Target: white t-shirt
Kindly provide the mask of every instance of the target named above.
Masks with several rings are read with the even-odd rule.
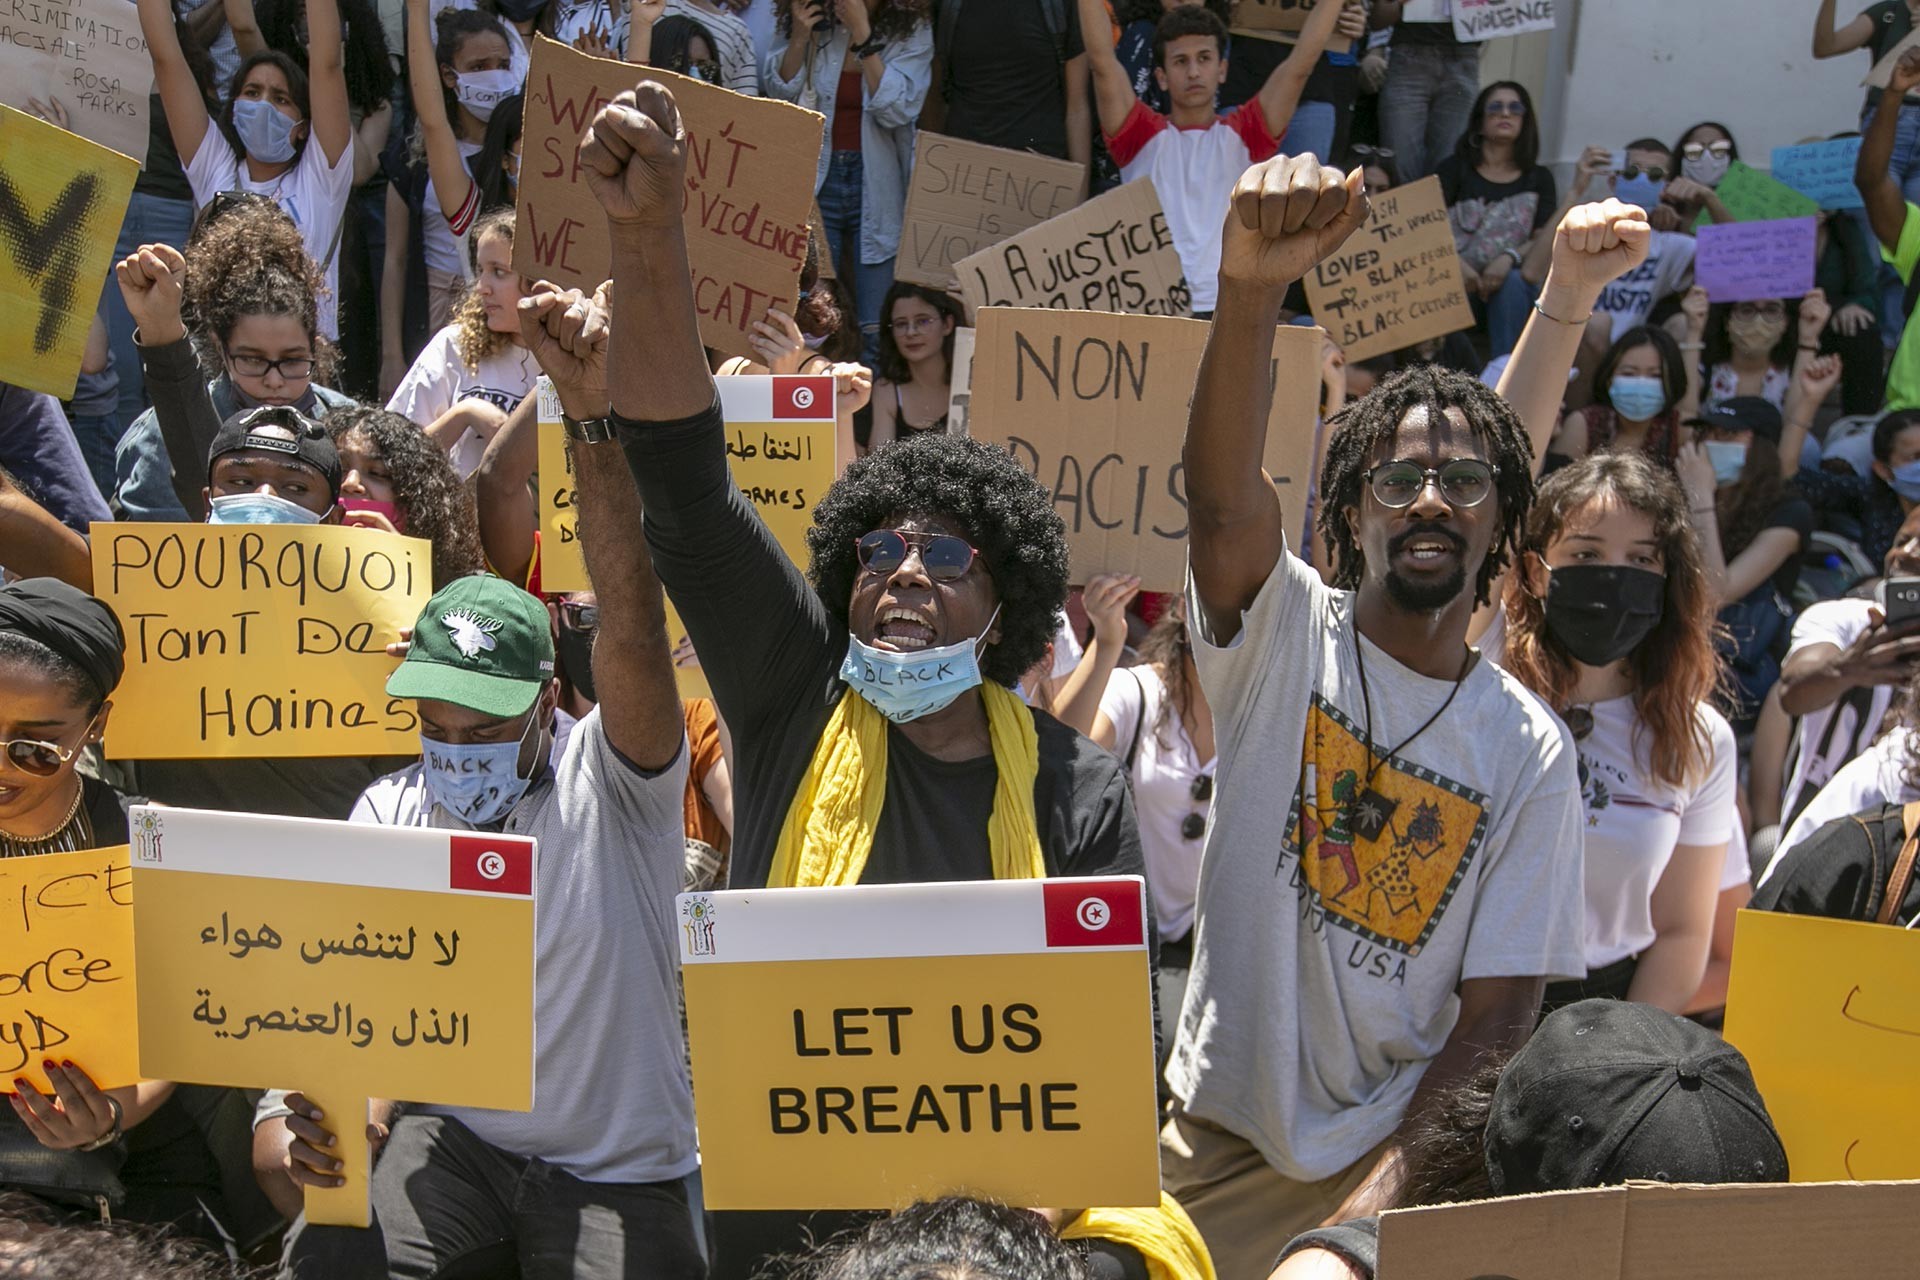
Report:
[[[337,248],[353,180],[353,146],[344,147],[338,162],[330,164],[319,141],[310,134],[295,164],[277,177],[262,183],[250,179],[244,158],[231,147],[217,127],[210,123],[205,136],[185,170],[197,208],[204,208],[222,191],[241,190],[270,197],[287,212],[301,233],[307,253],[322,266],[327,288],[317,302],[317,324],[321,335],[333,340],[339,337],[336,302],[338,267]]]
[[[477,192],[471,202],[461,226],[451,227],[430,176],[424,190],[422,210],[423,257],[430,269],[461,278],[470,278],[471,274],[464,236],[478,210]],[[484,143],[459,140],[457,144],[470,176],[473,158],[484,148]]]
[[[1156,733],[1161,711],[1167,700],[1167,687],[1155,667],[1141,665],[1113,672],[1099,707],[1116,730],[1113,752],[1126,765],[1130,745],[1135,744],[1129,775],[1149,888],[1162,940],[1175,941],[1187,935],[1192,927],[1204,839],[1188,839],[1181,829],[1192,814],[1207,818],[1212,804],[1192,799],[1197,779],[1214,773],[1216,760],[1201,761],[1177,713],[1170,710],[1165,725]]]
[[[1892,684],[1850,689],[1834,702],[1800,717],[1795,734],[1793,756],[1781,812],[1785,823],[1792,825],[1804,809],[1850,760],[1857,758],[1876,738],[1901,687]],[[1788,659],[1813,645],[1830,644],[1844,651],[1870,627],[1872,600],[1838,599],[1814,603],[1799,615],[1792,629]]]
[[[458,353],[458,325],[449,325],[438,332],[423,349],[385,407],[403,415],[424,429],[462,399],[483,399],[510,414],[532,390],[540,370],[530,351],[512,345],[482,360],[477,370],[468,368]],[[451,460],[462,480],[473,473],[484,455],[486,440],[469,428],[451,450]]]
[[[510,811],[503,830],[538,841],[535,1016],[535,1102],[531,1113],[435,1105],[416,1108],[457,1118],[485,1142],[516,1155],[539,1158],[591,1182],[655,1182],[683,1177],[697,1167],[693,1114],[680,1028],[675,904],[684,865],[684,796],[688,764],[684,744],[673,763],[658,773],[641,772],[622,759],[607,739],[597,708],[578,723],[562,756]],[[373,783],[355,804],[350,822],[460,830],[473,828],[430,801],[419,762]]]
[[[1910,785],[1906,777],[1912,756],[1920,745],[1912,729],[1900,726],[1841,768],[1827,785],[1821,789],[1783,835],[1760,881],[1763,885],[1791,849],[1806,840],[1828,822],[1874,809],[1886,803],[1906,804],[1920,799],[1920,790]]]
[[[1241,633],[1220,649],[1203,626],[1192,627],[1196,663],[1216,722],[1219,768],[1199,887],[1194,966],[1166,1079],[1189,1112],[1247,1138],[1284,1177],[1314,1182],[1347,1168],[1395,1130],[1428,1064],[1444,1047],[1458,1017],[1461,981],[1497,977],[1582,977],[1582,843],[1577,765],[1568,733],[1542,702],[1492,662],[1476,661],[1459,685],[1413,673],[1353,630],[1353,593],[1326,588],[1315,571],[1288,552],[1243,616]],[[1356,644],[1364,648],[1373,740],[1382,751],[1405,742],[1452,696],[1452,701],[1425,732],[1377,768],[1373,787],[1391,804],[1382,826],[1364,804],[1368,766]],[[1188,617],[1205,618],[1196,600]]]
[[[1677,291],[1692,269],[1696,246],[1693,237],[1677,232],[1653,232],[1648,258],[1635,270],[1607,285],[1594,309],[1611,315],[1613,323],[1612,336],[1616,341],[1630,329],[1645,323],[1654,306],[1662,299]]]

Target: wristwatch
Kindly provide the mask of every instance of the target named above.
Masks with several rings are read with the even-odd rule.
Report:
[[[579,443],[596,444],[612,439],[613,435],[610,418],[606,416],[583,419],[577,419],[562,411],[561,419],[568,438]]]

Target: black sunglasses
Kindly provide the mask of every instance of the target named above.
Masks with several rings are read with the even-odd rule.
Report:
[[[1192,841],[1201,839],[1206,832],[1207,819],[1201,812],[1191,812],[1182,820],[1181,833],[1184,840]],[[1213,793],[1213,778],[1211,774],[1200,774],[1194,781],[1190,790],[1190,797],[1196,803],[1205,804],[1211,801]]]
[[[856,539],[857,556],[863,569],[874,574],[892,574],[906,561],[910,548],[918,551],[922,566],[928,577],[937,581],[950,581],[960,578],[969,570],[978,553],[968,542],[953,535],[928,535],[881,528]]]
[[[1660,166],[1643,167],[1633,164],[1625,164],[1619,172],[1622,178],[1633,179],[1643,175],[1651,181],[1658,182],[1665,180],[1668,176],[1668,170]]]
[[[596,632],[598,627],[598,605],[567,601],[559,601],[559,609],[563,625],[570,630],[577,632]]]
[[[1590,707],[1571,707],[1563,715],[1563,721],[1576,741],[1584,741],[1592,732],[1595,726],[1595,718]]]
[[[96,711],[81,732],[79,742],[71,749],[61,747],[58,743],[24,738],[9,740],[0,744],[9,763],[22,772],[37,777],[50,777],[78,754],[87,741],[101,713]]]

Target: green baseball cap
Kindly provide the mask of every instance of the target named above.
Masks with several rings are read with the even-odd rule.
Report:
[[[495,716],[514,716],[525,712],[554,672],[554,653],[547,610],[537,598],[505,580],[483,573],[460,578],[433,595],[415,623],[408,655],[387,680],[386,690],[391,696],[440,700]]]

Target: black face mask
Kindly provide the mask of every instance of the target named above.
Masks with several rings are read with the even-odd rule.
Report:
[[[590,703],[596,703],[591,656],[596,632],[574,630],[563,623],[559,629],[557,652],[560,669],[573,688]]]
[[[535,18],[545,6],[547,0],[496,0],[496,7],[501,17],[513,22],[523,22]]]
[[[1582,564],[1552,569],[1545,606],[1545,624],[1551,635],[1578,661],[1594,667],[1607,667],[1627,656],[1657,626],[1663,614],[1665,575],[1644,569],[1623,566]]]

